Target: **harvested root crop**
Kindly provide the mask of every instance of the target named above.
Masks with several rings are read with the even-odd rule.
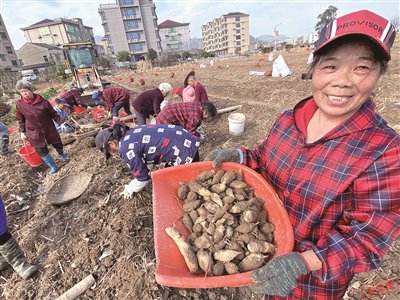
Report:
[[[225,171],[221,170],[217,172],[213,170],[199,174],[196,179],[186,183],[181,181],[177,196],[181,198],[186,195],[182,208],[184,212],[182,220],[183,224],[191,233],[187,241],[178,239],[181,246],[178,246],[188,265],[190,272],[195,273],[202,270],[208,276],[219,276],[250,271],[262,266],[272,257],[276,250],[273,240],[274,225],[268,222],[268,215],[264,207],[264,200],[255,197],[252,189],[242,180],[243,176],[242,172]]]
[[[183,256],[186,263],[189,269],[189,270],[192,274],[196,274],[198,272],[199,268],[198,261],[195,252],[192,250],[190,245],[182,235],[175,229],[171,227],[169,227],[165,229],[166,233],[172,238],[178,247],[178,248],[180,252]]]

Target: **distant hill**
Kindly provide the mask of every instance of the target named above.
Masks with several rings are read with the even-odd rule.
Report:
[[[256,37],[256,40],[259,42],[265,42],[269,43],[273,41],[274,41],[274,36],[272,35],[262,35],[258,37]],[[282,34],[279,36],[279,40],[282,41],[283,41],[289,38],[289,37],[286,36]]]

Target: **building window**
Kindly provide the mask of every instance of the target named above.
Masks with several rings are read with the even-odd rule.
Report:
[[[123,15],[127,17],[132,17],[136,16],[136,10],[133,8],[127,8],[123,9]]]
[[[236,37],[236,40],[240,40],[241,38],[240,34],[239,36],[238,34]]]
[[[65,23],[66,31],[71,32],[78,32],[78,28],[76,26],[68,24],[66,24]]]
[[[235,17],[235,21],[240,22],[240,17]]]
[[[43,58],[45,62],[48,62],[49,60],[47,56],[48,55],[43,55]]]
[[[126,21],[125,24],[127,30],[138,29],[139,25],[137,21]]]
[[[22,59],[19,59],[19,62],[22,67],[24,64]]]
[[[49,35],[51,34],[50,31],[49,27],[45,26],[47,27],[43,27],[39,28],[39,31],[42,36]]]
[[[76,35],[69,33],[67,33],[67,35],[69,42],[78,42],[79,40],[79,39]]]
[[[139,32],[131,32],[127,34],[128,41],[129,40],[140,40],[141,37]]]
[[[113,46],[109,46],[110,52],[113,54],[115,54],[114,47]]]
[[[104,30],[105,32],[109,32],[109,28],[107,23],[105,23],[103,24]]]
[[[168,33],[175,33],[176,31],[176,27],[172,27],[168,29]]]
[[[241,42],[239,41],[237,41],[236,44],[236,46],[241,46]]]
[[[4,54],[0,54],[0,58],[2,61],[6,61],[6,58]]]
[[[15,60],[11,60],[12,66],[18,66],[18,62]]]
[[[134,0],[122,0],[121,3],[123,5],[130,5],[134,4]]]
[[[236,34],[240,34],[240,29],[237,29],[236,32]]]
[[[151,8],[152,14],[154,16],[156,16],[156,8],[154,7]]]
[[[178,50],[179,49],[179,45],[177,44],[173,45],[171,45],[169,46],[171,50]]]
[[[53,45],[54,43],[53,37],[51,36],[43,36],[42,38],[42,42],[46,44]]]
[[[130,51],[132,52],[136,52],[143,51],[143,45],[141,44],[134,43],[136,44],[129,44]]]
[[[110,35],[106,35],[106,37],[109,43],[112,43],[112,40]]]
[[[0,35],[3,40],[7,40],[7,36],[5,32],[0,32]]]
[[[236,23],[236,28],[239,28],[240,27],[240,23]]]
[[[154,27],[158,27],[157,20],[158,19],[153,19]]]
[[[12,47],[9,47],[7,46],[5,47],[8,54],[13,54],[13,52]]]
[[[175,36],[170,36],[170,41],[177,41],[177,37]]]

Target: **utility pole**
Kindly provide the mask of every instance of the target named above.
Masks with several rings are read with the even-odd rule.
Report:
[[[274,51],[275,53],[277,49],[277,45],[279,40],[279,31],[277,29],[278,26],[282,24],[282,23],[279,24],[274,27]]]

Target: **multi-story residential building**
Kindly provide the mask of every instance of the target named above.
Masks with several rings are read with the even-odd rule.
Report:
[[[144,58],[150,47],[158,53],[161,52],[161,40],[159,34],[157,21],[156,8],[152,0],[116,0],[116,4],[101,4],[98,10],[101,17],[102,23],[108,43],[109,50],[114,55],[121,51],[129,51],[132,55],[132,60],[136,61]]]
[[[62,49],[58,47],[42,43],[32,43],[26,42],[21,48],[16,51],[20,62],[22,65],[22,70],[31,70],[37,73],[42,69],[44,70],[49,66],[55,63],[61,63],[64,59],[64,55]]]
[[[170,20],[166,20],[158,25],[161,41],[162,50],[165,52],[178,52],[189,51],[191,48],[191,43],[189,25],[191,23],[181,23]]]
[[[19,71],[22,70],[17,56],[3,20],[0,13],[0,68],[6,71],[4,78],[2,78],[2,84],[8,84],[12,85],[12,83],[19,75]]]
[[[82,19],[78,18],[69,19],[65,18],[57,18],[53,20],[45,19],[40,21],[25,28],[21,28],[27,41],[33,43],[44,43],[50,45],[59,46],[70,43],[89,42],[95,43],[92,27],[83,25]]]
[[[202,26],[203,49],[208,52],[218,54],[216,55],[239,54],[245,54],[249,49],[250,40],[249,31],[249,16],[250,15],[238,12],[232,12],[215,19]]]

